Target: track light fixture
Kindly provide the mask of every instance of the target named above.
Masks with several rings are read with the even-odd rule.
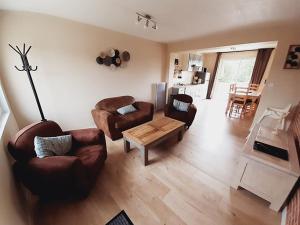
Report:
[[[137,15],[136,25],[137,24],[141,23],[139,22],[144,22],[144,28],[146,29],[150,27],[149,25],[151,24],[151,28],[155,30],[158,29],[157,24],[157,22],[153,20],[152,16],[148,15],[149,14],[144,14],[136,13]]]

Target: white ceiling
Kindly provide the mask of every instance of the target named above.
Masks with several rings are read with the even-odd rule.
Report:
[[[0,9],[28,11],[42,13],[62,17],[81,22],[98,26],[152,40],[162,42],[170,42],[187,39],[229,29],[236,29],[244,26],[261,25],[272,25],[280,23],[300,22],[300,0],[84,0],[0,0]],[[153,16],[158,23],[159,30],[144,29],[142,25],[135,25],[136,16],[135,12],[147,13]]]

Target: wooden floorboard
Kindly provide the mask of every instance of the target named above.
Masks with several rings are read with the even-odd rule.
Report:
[[[179,144],[176,137],[149,151],[149,166],[144,167],[138,151],[134,149],[128,153],[124,153],[122,140],[113,142],[107,139],[108,151],[108,158],[103,169],[97,179],[96,185],[87,198],[81,201],[44,203],[36,200],[34,207],[34,220],[36,224],[47,225],[64,225],[68,224],[77,225],[100,225],[104,224],[120,211],[124,209],[135,225],[153,225],[157,224],[180,225],[280,225],[280,215],[268,208],[268,203],[256,196],[244,190],[235,191],[229,187],[230,181],[234,174],[237,161],[251,122],[251,118],[242,120],[226,118],[220,104],[207,101],[200,101],[197,103],[198,111],[197,116],[193,124],[185,134],[183,139]]]

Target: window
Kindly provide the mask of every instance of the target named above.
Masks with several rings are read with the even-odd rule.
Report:
[[[193,71],[193,68],[194,66],[199,67],[203,65],[202,57],[201,55],[193,54],[190,53],[189,56],[188,71]]]
[[[218,82],[227,83],[247,84],[250,82],[255,62],[257,53],[257,51],[251,51],[247,52],[227,53],[222,54],[217,72],[217,76]]]
[[[0,84],[0,137],[1,139],[4,129],[4,128],[7,122],[9,115],[10,112],[9,109],[6,99],[5,95],[2,88],[1,81]]]

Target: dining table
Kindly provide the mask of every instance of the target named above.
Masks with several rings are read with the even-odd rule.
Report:
[[[228,95],[228,100],[225,113],[227,114],[230,108],[230,107],[233,97],[237,96],[238,97],[245,97],[246,95],[247,100],[252,100],[250,101],[255,102],[259,101],[261,94],[261,92],[257,91],[253,91],[251,92],[246,93],[242,92],[238,93],[234,92],[229,92]]]

